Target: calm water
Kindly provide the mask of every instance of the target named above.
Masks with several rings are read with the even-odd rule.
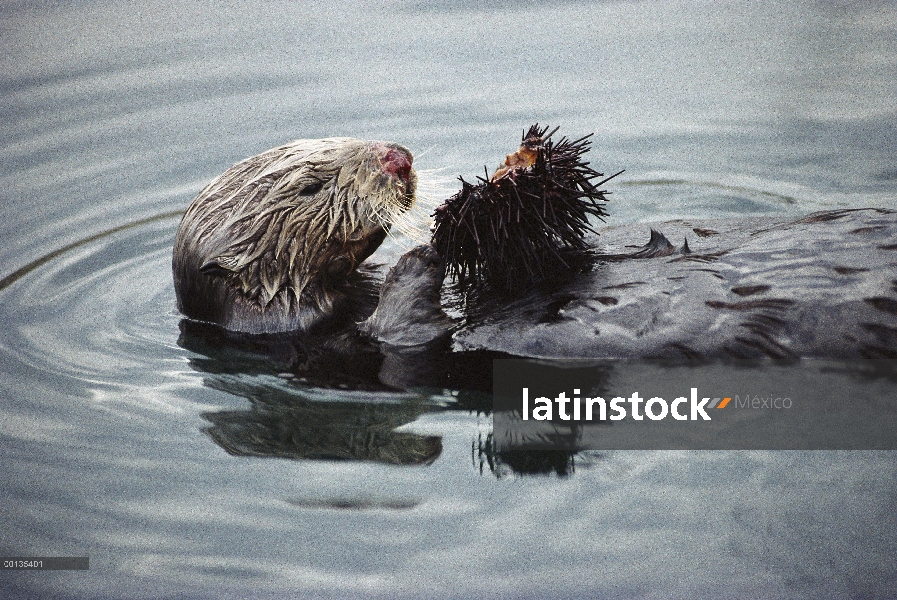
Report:
[[[0,508],[0,553],[7,555],[90,555],[90,572],[1,572],[3,597],[66,598],[421,597],[864,598],[897,596],[897,462],[891,452],[623,452],[579,455],[547,466],[553,474],[520,476],[521,464],[493,461],[487,443],[492,420],[474,410],[485,398],[464,391],[341,392],[296,384],[267,362],[221,348],[198,348],[181,339],[170,274],[170,253],[178,216],[201,187],[235,161],[295,138],[341,135],[396,140],[410,147],[434,184],[435,201],[452,193],[457,174],[471,179],[515,147],[521,130],[533,122],[557,124],[570,136],[596,132],[592,162],[606,172],[627,171],[612,183],[612,223],[749,214],[796,214],[842,206],[897,206],[897,10],[888,2],[703,3],[390,2],[386,3],[6,2],[0,10]],[[378,257],[392,261],[403,248],[389,240]]]

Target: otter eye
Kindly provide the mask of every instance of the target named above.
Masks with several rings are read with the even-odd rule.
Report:
[[[321,190],[323,186],[323,182],[318,181],[309,184],[300,191],[298,195],[306,196],[313,195],[317,193]]]

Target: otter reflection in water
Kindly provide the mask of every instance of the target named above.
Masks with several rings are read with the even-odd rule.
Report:
[[[178,344],[196,354],[189,364],[202,375],[206,386],[249,401],[246,408],[209,411],[201,415],[211,424],[203,430],[217,445],[233,456],[265,457],[291,459],[368,461],[405,466],[432,464],[442,453],[442,436],[398,430],[427,413],[453,410],[489,414],[492,407],[491,395],[483,391],[457,390],[448,402],[446,396],[433,397],[431,389],[402,394],[377,382],[383,360],[379,353],[353,354],[351,359],[321,339],[300,341],[300,336],[257,336],[235,335],[220,328],[183,319]],[[472,467],[501,477],[512,473],[526,475],[571,474],[574,460],[574,451],[516,450],[500,452],[494,448],[490,436],[473,441]],[[491,376],[491,361],[485,355],[476,360],[471,352],[466,363],[455,367],[464,374],[462,386],[483,388]],[[303,376],[286,376],[290,365]],[[321,387],[339,388],[337,396]]]
[[[284,335],[248,335],[229,332],[219,327],[185,319],[181,323],[181,334],[177,344],[197,354],[189,359],[192,368],[203,374],[203,385],[249,401],[249,407],[206,412],[202,416],[212,424],[205,431],[215,443],[232,455],[279,458],[370,461],[401,465],[430,464],[441,454],[442,442],[439,436],[394,431],[423,414],[440,408],[422,394],[399,394],[388,390],[376,380],[383,357],[374,349],[365,352],[358,348],[348,353],[339,337]],[[339,396],[322,392],[322,388],[340,388]]]

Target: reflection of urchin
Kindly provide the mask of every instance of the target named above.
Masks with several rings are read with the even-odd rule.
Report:
[[[589,221],[590,215],[600,219],[607,215],[603,205],[606,192],[597,188],[614,176],[593,183],[604,175],[589,167],[582,157],[590,147],[589,135],[573,141],[563,138],[556,144],[549,139],[557,130],[547,133],[548,129],[537,124],[528,129],[518,150],[509,155],[493,176],[474,185],[461,179],[462,190],[436,209],[433,245],[446,262],[448,272],[466,289],[484,284],[501,291],[509,291],[571,271],[589,249],[584,237],[587,231],[595,231]]]

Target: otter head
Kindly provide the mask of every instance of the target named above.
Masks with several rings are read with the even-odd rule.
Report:
[[[238,163],[200,192],[184,216],[176,237],[173,265],[179,308],[189,317],[216,322],[231,330],[257,332],[304,330],[334,314],[343,299],[352,294],[351,280],[357,266],[379,246],[391,227],[414,204],[417,179],[410,151],[394,143],[340,138],[317,140],[299,140]]]

